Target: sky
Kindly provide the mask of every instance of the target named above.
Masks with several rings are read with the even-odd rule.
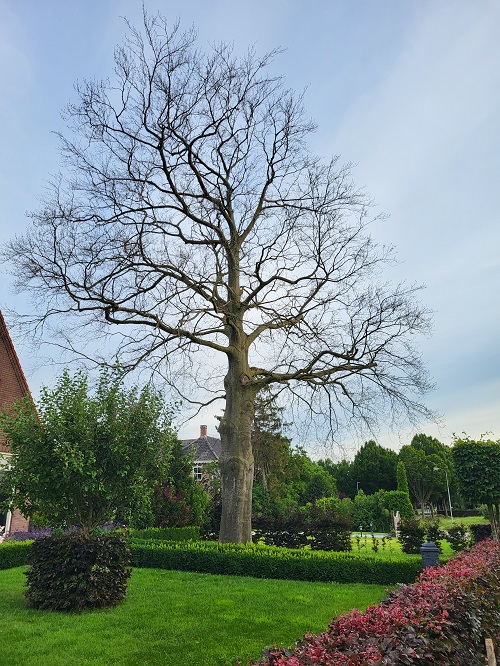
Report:
[[[319,125],[312,139],[312,150],[325,157],[338,153],[343,161],[356,163],[355,179],[376,201],[375,211],[387,216],[372,226],[371,232],[377,243],[394,245],[398,262],[388,272],[388,279],[424,285],[420,301],[433,312],[433,330],[418,344],[436,388],[427,398],[426,405],[442,416],[438,423],[422,423],[420,430],[450,445],[454,433],[478,437],[485,432],[500,438],[500,228],[497,217],[500,210],[500,8],[498,0],[310,0],[254,0],[249,4],[225,0],[185,0],[181,2],[146,0],[146,8],[198,29],[201,48],[218,41],[232,42],[241,53],[251,44],[261,53],[279,46],[284,50],[272,66],[285,77],[287,86],[304,92],[307,112]],[[25,230],[30,222],[25,212],[36,209],[49,177],[60,169],[55,132],[66,130],[60,111],[75,97],[74,83],[85,78],[104,78],[112,74],[114,48],[127,32],[123,17],[139,26],[142,16],[142,0],[0,0],[0,243]],[[50,351],[36,352],[10,331],[35,398],[42,384],[50,385],[61,368],[49,363]],[[29,299],[14,293],[7,266],[0,266],[0,307],[9,323],[8,310],[29,311]],[[210,434],[216,436],[214,412],[209,410],[181,428],[180,437],[197,437],[200,422],[208,423]],[[380,432],[378,443],[397,450],[411,439],[413,432],[405,428],[398,432]],[[354,452],[361,442],[348,441],[345,449]]]

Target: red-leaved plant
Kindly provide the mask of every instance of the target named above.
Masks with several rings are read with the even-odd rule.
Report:
[[[454,557],[445,565],[428,569],[422,573],[414,584],[401,586],[378,605],[369,607],[364,614],[356,610],[332,620],[327,631],[317,636],[308,633],[292,650],[277,648],[266,649],[261,660],[254,662],[254,666],[386,666],[394,664],[413,665],[473,666],[485,663],[484,637],[500,638],[500,543],[491,541],[483,541],[470,550]]]

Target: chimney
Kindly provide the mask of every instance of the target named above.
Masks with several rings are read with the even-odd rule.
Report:
[[[207,426],[205,425],[201,425],[200,428],[200,438],[206,438],[207,436]]]

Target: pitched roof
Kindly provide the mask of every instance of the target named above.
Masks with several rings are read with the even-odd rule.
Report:
[[[24,374],[3,316],[0,311],[0,408],[7,408],[15,401],[20,399],[30,392],[26,378]],[[0,434],[0,451],[8,451],[1,433]]]
[[[210,436],[204,436],[197,439],[182,440],[181,444],[186,453],[190,452],[193,455],[195,463],[219,461],[221,451],[221,440]]]

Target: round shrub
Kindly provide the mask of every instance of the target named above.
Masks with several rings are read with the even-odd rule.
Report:
[[[29,560],[30,567],[26,574],[28,588],[25,594],[29,604],[35,608],[43,610],[73,611],[114,606],[123,599],[126,593],[127,581],[131,573],[129,568],[130,554],[127,544],[121,536],[114,534],[91,534],[80,532],[73,532],[67,534],[51,536],[36,540],[33,544]]]

